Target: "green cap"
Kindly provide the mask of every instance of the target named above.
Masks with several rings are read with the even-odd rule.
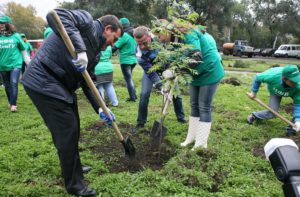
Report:
[[[300,82],[300,75],[298,67],[295,65],[289,65],[285,66],[282,72],[282,76],[293,82],[298,83]]]
[[[11,23],[12,21],[10,17],[5,15],[1,15],[3,16],[0,16],[0,23]]]
[[[129,25],[130,23],[128,19],[126,18],[121,18],[120,21],[121,24],[124,25]]]
[[[26,37],[27,36],[23,33],[20,33],[21,38],[22,37]]]

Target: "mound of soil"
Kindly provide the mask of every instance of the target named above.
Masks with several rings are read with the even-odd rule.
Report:
[[[118,124],[119,129],[123,134],[127,133],[134,146],[136,151],[134,159],[129,159],[125,154],[124,148],[122,144],[118,141],[114,132],[108,132],[104,129],[108,127],[100,122],[96,122],[85,129],[96,134],[95,138],[99,133],[99,139],[102,139],[102,141],[95,145],[89,146],[88,147],[94,154],[99,156],[105,163],[109,169],[111,173],[117,172],[121,172],[128,171],[133,173],[141,171],[147,168],[158,170],[162,168],[167,161],[175,155],[176,148],[167,140],[163,139],[159,147],[152,147],[151,143],[150,132],[146,130],[139,130],[138,133],[134,133],[134,126],[129,124],[123,123]],[[84,134],[80,139],[87,144],[93,139],[86,138]]]
[[[241,85],[241,81],[238,79],[234,77],[230,77],[230,78],[225,79],[220,82],[222,83],[225,84],[223,83],[230,84],[236,86],[240,86]]]
[[[291,114],[293,114],[294,109],[294,105],[291,103],[289,104],[288,104],[284,106],[283,105],[283,109],[284,109],[286,113]]]

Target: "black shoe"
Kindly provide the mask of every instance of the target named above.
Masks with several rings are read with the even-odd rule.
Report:
[[[187,122],[185,119],[177,119],[178,122],[183,123],[183,124]]]
[[[296,134],[296,130],[293,129],[292,126],[288,125],[286,129],[286,136],[288,137],[297,135]]]
[[[80,191],[76,192],[70,192],[70,194],[78,196],[87,197],[94,197],[96,195],[96,191],[93,189],[86,187]]]
[[[128,98],[127,97],[126,102],[136,102],[136,99]]]
[[[138,130],[144,128],[144,124],[138,123],[140,124],[137,124],[135,128]]]
[[[135,128],[132,128],[132,133],[135,134],[139,131],[138,130],[142,129],[143,127],[144,129],[144,124],[138,123]]]
[[[83,166],[82,169],[83,173],[87,173],[92,170],[92,167],[90,166]]]
[[[249,124],[253,124],[253,123],[256,119],[256,117],[252,114],[250,114],[247,118],[247,123]]]

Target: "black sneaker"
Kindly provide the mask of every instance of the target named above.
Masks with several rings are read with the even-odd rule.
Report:
[[[185,119],[177,119],[178,122],[183,123],[183,124],[187,122]]]
[[[132,128],[132,133],[135,134],[139,131],[138,130],[142,129],[143,127],[144,129],[144,124],[139,123],[134,127],[136,128]]]
[[[136,102],[136,99],[128,98],[127,97],[126,102]]]
[[[253,124],[253,123],[256,119],[256,117],[252,114],[250,114],[247,118],[247,123],[249,124]]]
[[[296,130],[293,129],[292,126],[288,125],[286,129],[286,136],[288,137],[297,135],[296,134]]]

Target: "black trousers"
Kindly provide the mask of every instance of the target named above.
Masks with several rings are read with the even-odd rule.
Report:
[[[80,160],[78,145],[80,133],[80,123],[77,102],[75,93],[74,95],[74,103],[72,104],[63,101],[58,99],[43,95],[34,91],[24,87],[28,95],[38,110],[51,133],[53,142],[57,150],[60,162],[62,174],[64,178],[65,186],[68,192],[71,193],[82,190],[86,187],[83,178],[82,166]]]

